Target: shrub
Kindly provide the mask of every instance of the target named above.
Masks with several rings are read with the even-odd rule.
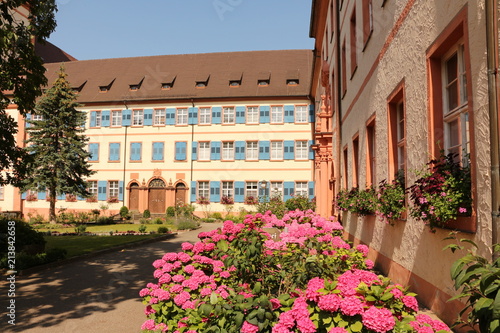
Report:
[[[119,213],[121,217],[125,219],[129,219],[130,218],[129,211],[128,207],[124,206],[123,205],[120,209]]]
[[[223,218],[221,213],[219,212],[215,212],[212,214],[212,218],[214,218],[216,220],[222,220]]]
[[[8,236],[15,236],[15,251],[19,253],[23,251],[30,254],[34,254],[43,252],[46,242],[42,233],[35,230],[28,224],[20,219],[14,218],[8,218],[0,216],[0,234],[4,234],[7,237],[0,237],[0,257],[7,257],[8,247]]]
[[[198,224],[197,222],[191,219],[181,219],[177,221],[177,229],[180,230],[190,230],[197,229],[199,225]]]
[[[257,205],[257,212],[263,214],[267,212],[267,211],[271,211],[277,216],[275,217],[281,218],[284,216],[286,209],[285,203],[282,200],[280,196],[273,196],[271,197],[261,197],[259,202]]]
[[[100,224],[106,225],[107,224],[113,224],[114,222],[112,217],[106,216],[101,216],[97,219],[97,223]]]
[[[159,234],[164,233],[168,233],[169,231],[169,229],[168,228],[164,226],[159,226],[161,227],[158,227],[157,231]]]
[[[150,224],[151,222],[151,220],[146,218],[142,218],[139,220],[140,224]]]
[[[143,215],[144,218],[150,218],[151,215],[149,210],[145,209],[147,210],[144,210]]]
[[[154,224],[163,224],[164,220],[161,218],[156,218],[151,222]]]
[[[82,234],[86,232],[87,226],[84,224],[78,224],[74,229],[76,234]]]
[[[143,224],[139,226],[138,231],[141,233],[145,233],[147,229],[147,226]]]
[[[16,254],[16,269],[21,270],[36,266],[45,264],[53,262],[64,259],[68,253],[65,249],[57,248],[47,250],[47,252],[35,254],[30,254],[23,252]],[[3,257],[5,258],[0,259],[0,268],[8,268],[8,264],[7,257]]]
[[[298,209],[304,211],[309,210],[309,209],[314,211],[316,207],[315,200],[311,200],[307,197],[309,196],[301,195],[300,195],[292,197],[285,202],[285,206],[288,211],[292,211]]]
[[[167,218],[168,217],[174,217],[175,215],[175,207],[171,206],[169,206],[166,211]]]

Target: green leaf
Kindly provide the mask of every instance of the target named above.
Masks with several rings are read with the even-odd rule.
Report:
[[[362,328],[363,330],[363,325],[361,321],[358,321],[354,322],[354,323],[350,325],[350,328],[352,332],[361,332]]]
[[[214,305],[217,304],[218,300],[218,295],[214,292],[212,292],[210,298],[210,304]]]
[[[493,299],[482,297],[475,303],[474,308],[475,311],[478,312],[484,309],[488,308],[492,305],[493,301]]]
[[[492,313],[492,317],[495,318],[500,318],[500,288],[497,292],[496,296],[494,300]]]
[[[228,251],[229,247],[228,242],[226,240],[222,239],[217,242],[217,248],[224,252]]]

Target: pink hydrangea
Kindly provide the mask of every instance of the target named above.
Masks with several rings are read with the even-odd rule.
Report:
[[[310,316],[302,316],[304,317],[300,317],[297,321],[297,326],[300,332],[305,333],[312,333],[316,332],[316,328],[313,322],[309,317]]]
[[[183,251],[187,251],[192,250],[193,246],[194,245],[188,242],[185,242],[181,244],[181,247]]]
[[[341,312],[346,315],[350,316],[354,316],[360,314],[362,314],[364,310],[364,305],[362,301],[358,298],[354,296],[349,296],[341,300],[340,307]]]
[[[154,330],[155,328],[155,323],[153,319],[150,319],[146,321],[141,325],[141,329],[144,330]]]
[[[161,258],[164,260],[168,262],[172,262],[176,261],[178,257],[177,254],[178,253],[172,252],[168,253],[167,253]]]
[[[192,265],[186,265],[184,268],[184,272],[186,272],[188,274],[193,274],[194,270],[195,272],[195,267]]]
[[[338,295],[334,294],[327,294],[329,295],[324,295],[319,297],[318,306],[321,310],[332,312],[338,311],[339,307],[340,307],[341,299]]]
[[[243,333],[256,333],[260,330],[259,329],[257,325],[254,325],[246,321],[245,321],[242,326],[240,331]]]
[[[362,314],[362,321],[363,325],[369,329],[380,333],[384,333],[393,329],[395,325],[395,320],[390,310],[383,308],[379,308],[372,306]]]
[[[275,310],[281,307],[281,302],[276,298],[272,298],[274,299],[270,299],[271,305],[272,303],[273,310]]]
[[[419,308],[418,303],[415,297],[406,295],[402,298],[403,304],[408,308],[416,312],[418,312]]]
[[[148,295],[149,295],[150,291],[149,288],[144,288],[140,290],[139,295],[140,297],[144,297]]]
[[[175,283],[180,283],[185,280],[185,277],[182,275],[178,274],[173,276],[172,277],[172,281],[177,282]]]
[[[401,299],[404,295],[403,293],[399,288],[395,287],[391,289],[390,292],[391,293],[394,295],[394,298],[399,299]]]
[[[365,264],[367,268],[368,269],[372,269],[374,266],[374,264],[372,260],[368,259],[365,260]]]
[[[322,294],[318,291],[323,288],[324,288],[324,280],[318,277],[314,277],[316,278],[311,279],[308,283],[306,291],[306,296],[308,300],[317,301],[319,297]]]
[[[160,323],[154,326],[156,327],[154,329],[157,333],[157,331],[166,332],[168,330],[168,326],[164,323]]]
[[[362,253],[365,258],[368,255],[369,251],[369,250],[368,246],[367,246],[363,244],[359,244],[356,248],[356,250],[357,250]]]

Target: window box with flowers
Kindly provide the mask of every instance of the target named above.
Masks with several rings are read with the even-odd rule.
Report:
[[[259,203],[258,198],[253,196],[249,196],[245,197],[244,203],[248,205],[255,205]]]
[[[37,201],[37,199],[38,199],[36,194],[34,193],[28,193],[26,196],[26,201]]]
[[[233,205],[234,203],[234,199],[230,196],[222,196],[221,199],[221,204],[228,205]]]
[[[210,200],[208,198],[204,196],[201,196],[197,198],[196,203],[202,205],[206,205],[210,204]]]
[[[69,202],[76,202],[77,200],[76,196],[73,194],[66,194],[66,201]]]
[[[472,208],[471,187],[471,178],[469,166],[463,166],[456,160],[457,154],[450,154],[446,155],[442,155],[437,159],[432,160],[428,163],[426,169],[409,189],[410,193],[410,199],[413,205],[410,211],[411,216],[423,221],[434,233],[436,227],[449,227],[449,223],[461,216],[470,216]],[[454,223],[457,229],[467,229],[467,226],[458,226]]]
[[[86,197],[86,202],[97,202],[97,197],[94,195],[91,196],[87,198]]]
[[[403,180],[396,179],[389,183],[385,180],[380,182],[377,192],[377,202],[376,215],[387,223],[392,224],[396,220],[401,220],[406,218],[406,214],[407,208],[405,204],[405,196],[406,192],[404,184],[404,177]]]
[[[116,197],[111,197],[107,199],[107,202],[110,203],[118,203],[119,201],[120,200]]]
[[[371,187],[365,189],[360,191],[356,186],[349,191],[345,190],[339,192],[336,199],[336,203],[338,208],[343,211],[349,211],[357,214],[361,216],[372,215],[374,214],[377,208],[377,195],[375,189]]]

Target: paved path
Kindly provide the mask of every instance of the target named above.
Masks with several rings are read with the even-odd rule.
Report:
[[[53,333],[116,333],[139,333],[141,324],[146,320],[142,299],[138,296],[139,290],[145,287],[148,282],[154,282],[152,262],[167,252],[178,251],[182,242],[196,242],[198,233],[221,227],[219,223],[203,223],[201,229],[181,233],[170,239],[120,251],[105,254],[34,273],[28,276],[17,276],[15,301],[16,309],[16,326],[7,324],[6,307],[8,305],[6,276],[0,283],[0,307],[2,315],[0,322],[0,332]]]

